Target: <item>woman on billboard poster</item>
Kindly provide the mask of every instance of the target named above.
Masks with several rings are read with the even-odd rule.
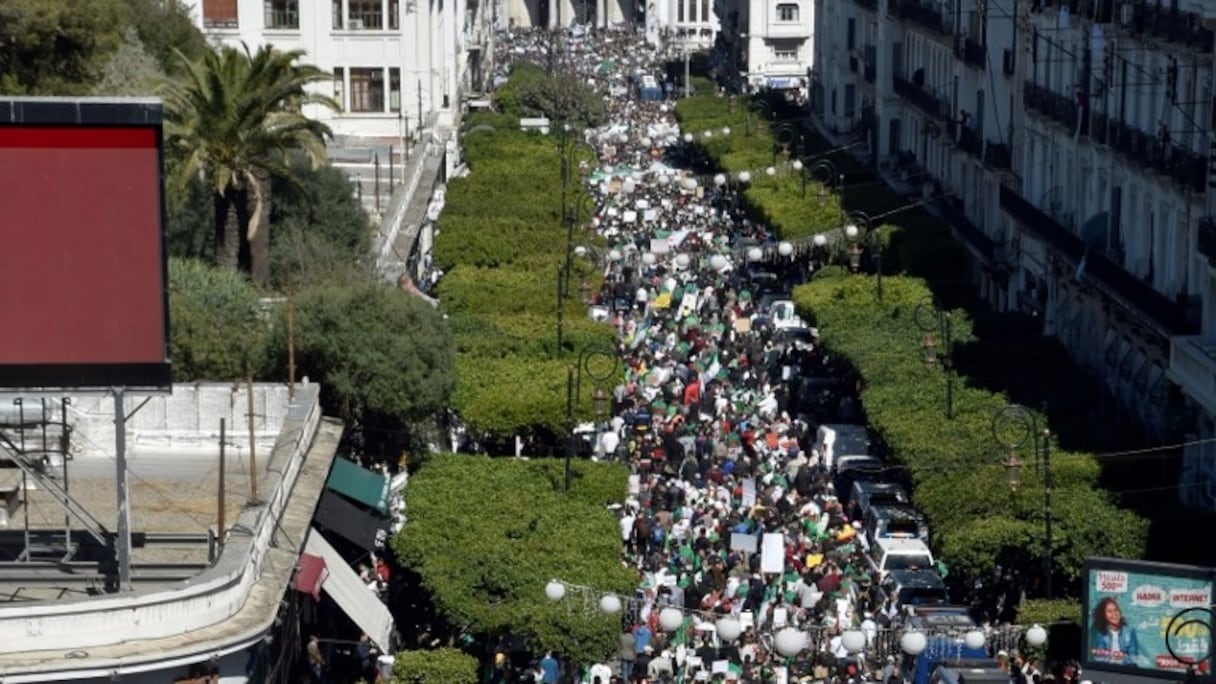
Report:
[[[1090,635],[1090,656],[1093,661],[1124,665],[1137,665],[1139,648],[1136,632],[1127,622],[1117,601],[1112,597],[1107,597],[1100,600],[1093,611]]]

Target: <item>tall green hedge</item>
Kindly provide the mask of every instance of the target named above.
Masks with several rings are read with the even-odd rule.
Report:
[[[1024,570],[1031,579],[1040,577],[1043,537],[1043,483],[1030,452],[1023,453],[1022,485],[1011,492],[1002,463],[1005,456],[992,435],[992,415],[1009,401],[1004,394],[961,376],[955,380],[955,420],[945,418],[945,379],[940,368],[927,368],[919,346],[924,334],[913,318],[915,307],[932,294],[951,300],[969,287],[961,268],[962,247],[938,219],[890,189],[860,165],[821,138],[807,134],[806,154],[829,157],[847,179],[842,198],[846,209],[865,211],[890,231],[885,270],[913,273],[934,282],[934,294],[922,279],[886,276],[883,301],[877,302],[873,277],[829,274],[795,290],[795,298],[804,315],[818,323],[827,350],[853,367],[863,380],[862,403],[869,422],[914,483],[915,497],[932,524],[934,548],[957,574],[973,575],[989,571],[996,563]],[[752,208],[785,239],[838,228],[841,210],[834,197],[822,206],[814,183],[803,198],[793,171],[770,178],[756,172],[772,163],[774,124],[752,122],[752,135],[747,135],[745,105],[714,96],[699,96],[681,101],[676,109],[683,127],[697,136],[698,143],[725,171],[751,170],[757,181],[745,191]],[[1100,468],[1091,454],[1060,451],[1052,459],[1055,490],[1053,547],[1057,576],[1075,587],[1086,555],[1143,556],[1148,524],[1140,516],[1117,507],[1109,494],[1099,487]],[[971,323],[963,310],[952,315],[956,347],[967,349],[968,364],[1004,365],[1005,358],[976,358],[985,348],[974,341]],[[720,135],[723,126],[732,129],[729,136]]]
[[[991,432],[994,414],[1008,402],[1004,395],[971,384],[965,376],[955,379],[953,421],[945,417],[946,381],[941,366],[926,364],[920,346],[924,333],[915,320],[915,309],[932,294],[922,279],[890,276],[884,282],[884,300],[877,302],[873,278],[848,276],[834,279],[819,279],[794,290],[797,306],[819,326],[825,348],[851,365],[863,379],[861,399],[869,424],[912,478],[916,503],[930,520],[934,546],[953,569],[968,574],[984,573],[996,564],[1021,568],[1031,577],[1039,576],[1043,538],[1043,481],[1028,447],[1022,451],[1022,484],[1011,492],[1002,463],[1006,455]],[[1132,512],[1118,508],[1099,484],[1100,468],[1091,454],[1056,451],[1052,454],[1054,543],[1053,550],[1057,575],[1072,583],[1079,578],[1083,559],[1088,556],[1140,557],[1144,552],[1147,523]],[[972,341],[971,322],[963,310],[951,312],[955,343],[962,345]]]
[[[589,262],[576,259],[564,306],[564,349],[557,350],[557,272],[566,260],[566,234],[560,223],[560,158],[554,137],[519,130],[513,95],[520,82],[539,77],[533,68],[516,72],[498,100],[508,110],[502,114],[469,117],[462,143],[471,174],[451,181],[434,248],[435,263],[446,272],[437,291],[455,334],[457,382],[453,405],[473,431],[503,439],[538,428],[563,432],[567,367],[576,364],[580,350],[610,342],[613,329],[588,319],[586,308],[579,300],[578,286],[585,277],[597,292],[601,281]],[[576,410],[581,417],[591,415],[590,392],[584,392]],[[583,221],[575,232],[575,244],[588,244],[592,239]],[[589,214],[589,197],[582,202],[584,218]],[[571,206],[580,187],[571,186]]]
[[[559,460],[494,459],[476,456],[439,455],[427,460],[411,480],[406,492],[407,524],[391,544],[401,562],[419,574],[426,590],[448,622],[490,636],[524,635],[537,650],[552,649],[588,663],[607,656],[616,644],[620,618],[603,616],[594,604],[589,610],[573,594],[558,604],[545,598],[545,585],[553,578],[629,596],[637,585],[636,573],[620,564],[621,541],[618,524],[605,505],[620,500],[627,487],[628,471],[623,465],[575,461],[575,476],[570,492],[564,490],[563,465]]]

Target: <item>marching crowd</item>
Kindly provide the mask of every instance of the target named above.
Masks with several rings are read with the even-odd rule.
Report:
[[[856,420],[855,382],[842,376],[811,336],[782,336],[766,313],[766,297],[793,284],[773,285],[772,268],[755,255],[776,255],[776,236],[742,213],[736,187],[713,175],[704,158],[682,136],[672,102],[606,95],[628,90],[631,76],[662,73],[660,56],[636,35],[615,31],[581,34],[515,31],[500,43],[500,64],[523,60],[544,64],[555,53],[609,99],[609,124],[585,133],[599,153],[598,167],[585,172],[597,206],[590,226],[610,247],[603,260],[605,278],[592,308],[616,328],[625,377],[614,393],[614,416],[596,439],[599,456],[627,459],[634,473],[628,499],[619,511],[625,563],[637,569],[641,588],[623,627],[617,661],[561,674],[551,656],[534,664],[533,681],[640,682],[685,681],[778,682],[866,677],[903,682],[897,661],[874,663],[854,656],[841,644],[841,632],[858,628],[870,635],[901,620],[897,605],[879,588],[862,555],[864,532],[842,507],[823,456],[813,445],[819,423]],[[783,626],[810,628],[822,638],[791,662],[773,655],[772,631]],[[785,542],[779,572],[764,568],[756,542],[762,533],[781,533]],[[714,633],[716,616],[737,616],[744,630],[728,643]],[[664,606],[678,606],[689,618],[668,634],[657,619]]]

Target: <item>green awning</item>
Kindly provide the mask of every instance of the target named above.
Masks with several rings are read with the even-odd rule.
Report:
[[[335,459],[327,482],[327,488],[376,510],[383,514],[387,514],[387,503],[390,481],[386,476],[363,468],[351,461],[340,457]]]

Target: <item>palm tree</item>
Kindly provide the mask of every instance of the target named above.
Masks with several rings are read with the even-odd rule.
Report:
[[[181,160],[171,181],[178,192],[197,177],[205,180],[211,192],[215,211],[215,257],[218,266],[247,271],[257,285],[266,285],[270,276],[270,237],[271,177],[292,181],[290,156],[303,154],[315,168],[325,160],[325,140],[333,135],[327,126],[302,114],[304,105],[319,104],[337,110],[337,105],[331,98],[308,91],[309,84],[329,80],[330,75],[311,65],[297,63],[304,53],[297,50],[284,52],[265,45],[252,54],[247,44],[239,47],[222,46],[208,52],[200,62],[192,62],[179,51],[178,56],[184,67],[180,80],[166,83],[163,89],[168,151]]]

